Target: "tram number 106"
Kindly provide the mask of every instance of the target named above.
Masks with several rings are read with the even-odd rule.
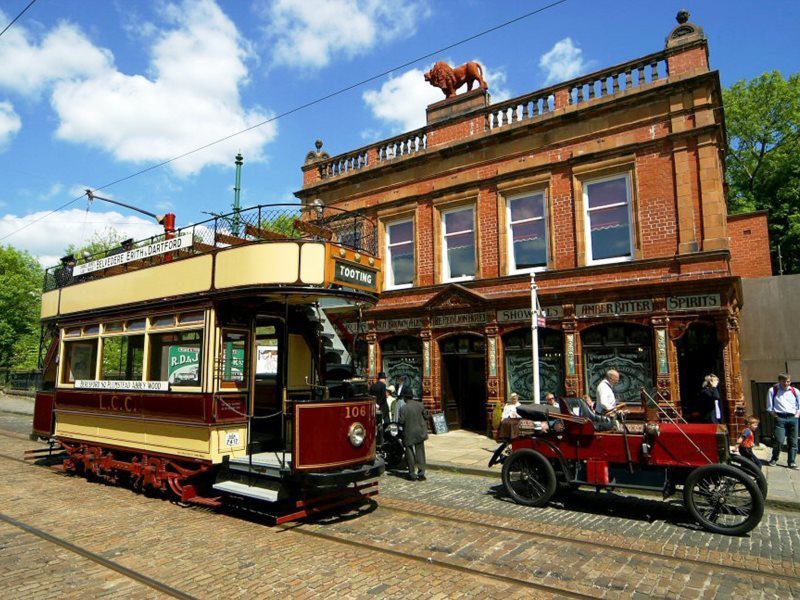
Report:
[[[363,405],[359,406],[346,406],[346,418],[355,418],[362,417],[362,418],[367,416],[367,405]]]

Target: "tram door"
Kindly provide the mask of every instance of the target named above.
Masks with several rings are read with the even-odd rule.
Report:
[[[265,418],[280,412],[282,408],[281,382],[282,380],[280,355],[283,336],[283,320],[273,317],[258,316],[255,321],[254,330],[253,367],[254,377],[252,408],[253,419],[251,426],[253,442],[261,445],[262,450],[273,449],[269,446],[280,444],[281,439],[281,429],[282,421],[281,417]]]
[[[487,430],[486,409],[486,382],[484,348],[484,339],[476,336],[460,336],[443,339],[440,343],[442,359],[442,402],[448,423],[451,428],[462,428],[483,433]]]

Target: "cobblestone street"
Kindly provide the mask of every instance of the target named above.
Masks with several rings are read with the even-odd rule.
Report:
[[[725,537],[699,530],[681,505],[611,494],[576,493],[541,510],[513,504],[501,496],[498,478],[433,471],[427,482],[412,482],[385,474],[377,504],[339,517],[285,527],[269,527],[257,516],[182,508],[166,501],[56,473],[21,461],[22,450],[38,446],[24,437],[24,417],[1,414],[0,423],[0,462],[5,472],[0,484],[0,581],[5,597],[198,597],[390,597],[405,598],[658,597],[717,597],[780,598],[800,596],[800,574],[796,565],[800,518],[796,513],[768,509],[763,522],[747,537]]]

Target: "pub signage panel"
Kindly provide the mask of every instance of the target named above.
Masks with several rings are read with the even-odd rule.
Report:
[[[487,320],[486,312],[477,312],[473,313],[465,313],[438,315],[433,317],[432,324],[433,328],[442,327],[468,326],[478,324],[485,324]]]
[[[721,308],[721,299],[720,294],[697,294],[699,295],[676,296],[667,298],[667,308],[672,311]]]
[[[337,260],[335,263],[335,270],[334,279],[338,282],[355,285],[359,287],[377,291],[377,271]]]
[[[577,304],[575,308],[577,317],[587,317],[645,313],[653,311],[653,303],[652,299],[638,299],[634,300],[622,300],[607,302],[581,304]]]
[[[532,315],[531,307],[526,308],[510,309],[502,309],[497,311],[497,319],[498,323],[531,322]],[[554,306],[550,307],[540,307],[541,315],[549,319],[558,319],[563,318],[563,308],[560,306]]]

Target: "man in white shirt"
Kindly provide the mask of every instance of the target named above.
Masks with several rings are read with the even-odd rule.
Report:
[[[796,459],[797,449],[798,415],[800,411],[800,392],[791,385],[791,377],[787,374],[783,373],[778,375],[778,383],[769,389],[767,400],[767,410],[775,416],[775,440],[769,466],[775,466],[779,457],[782,445],[785,439],[788,447],[788,468],[797,469]]]
[[[596,411],[598,414],[605,415],[616,410],[617,401],[612,387],[619,382],[620,378],[618,371],[611,369],[607,371],[605,378],[597,385],[597,394]]]

